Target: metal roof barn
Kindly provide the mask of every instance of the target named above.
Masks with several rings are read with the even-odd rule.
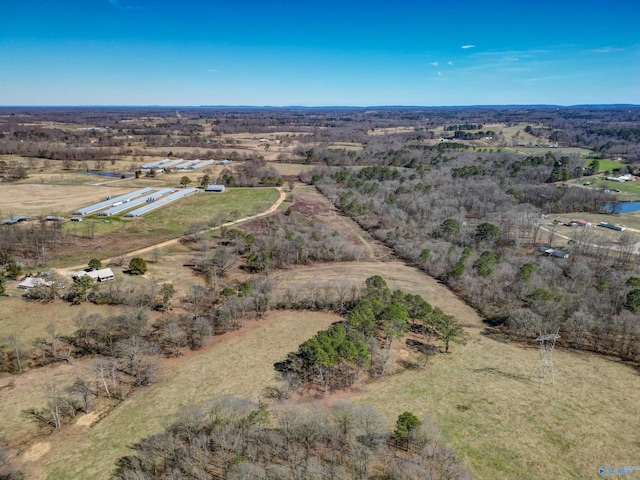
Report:
[[[149,203],[145,206],[128,213],[123,216],[127,217],[134,217],[141,216],[151,211],[166,205],[186,196],[193,193],[197,192],[197,189],[193,188],[187,189],[182,189],[175,192],[154,202]]]
[[[165,168],[169,168],[180,164],[185,161],[183,160],[185,159],[179,159],[161,165],[161,166],[158,167],[163,169]]]
[[[10,225],[18,223],[24,221],[28,221],[32,220],[32,217],[27,215],[12,215],[3,221],[3,224],[8,225]]]
[[[167,188],[154,192],[148,196],[143,196],[137,199],[115,206],[104,211],[99,213],[100,216],[110,216],[133,208],[139,205],[143,204],[147,202],[152,202],[156,200],[159,196],[165,195],[173,191],[173,188]]]
[[[207,160],[205,161],[200,162],[197,164],[192,166],[191,168],[194,170],[201,168],[208,165],[215,164],[215,161],[213,160]]]
[[[194,160],[186,162],[181,165],[177,166],[176,169],[181,170],[192,169],[194,165],[195,165],[201,161],[198,159],[196,160]]]
[[[142,169],[149,169],[153,168],[158,167],[163,164],[168,163],[172,160],[167,158],[162,160],[152,162],[145,164],[140,167]]]
[[[128,202],[133,199],[140,196],[153,191],[152,188],[147,187],[113,198],[82,208],[73,212],[74,215],[85,215],[93,213],[104,209],[110,207],[117,205],[124,202]]]

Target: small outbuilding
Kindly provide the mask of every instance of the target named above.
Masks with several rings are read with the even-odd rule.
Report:
[[[225,190],[225,186],[220,184],[210,184],[205,188],[205,192],[219,193],[223,193]]]
[[[52,285],[52,282],[48,282],[41,278],[37,277],[26,277],[16,286],[20,289],[29,290],[40,286],[44,286],[48,287]]]
[[[12,215],[3,221],[3,224],[7,225],[11,225],[16,224],[21,222],[30,221],[32,220],[32,217],[27,215]]]

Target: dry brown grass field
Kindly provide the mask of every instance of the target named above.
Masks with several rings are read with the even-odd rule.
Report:
[[[183,406],[204,401],[214,395],[227,394],[242,396],[258,400],[264,387],[273,383],[275,378],[274,364],[304,341],[340,318],[326,313],[281,311],[269,313],[264,319],[247,322],[241,330],[216,338],[208,347],[180,358],[164,360],[164,372],[159,382],[136,392],[113,410],[107,418],[90,427],[80,417],[79,424],[52,436],[40,438],[26,450],[24,457],[34,459],[21,465],[30,479],[64,479],[79,478],[108,479],[118,457],[132,453],[128,446],[148,435],[159,432],[165,419]],[[61,365],[55,368],[66,370],[67,366]]]
[[[24,184],[0,184],[0,208],[2,215],[19,214],[25,214],[44,215],[69,213],[78,208],[103,200],[106,195],[116,196],[134,190],[126,185],[119,186],[52,185]]]
[[[53,384],[65,386],[71,384],[76,377],[87,375],[91,368],[91,359],[75,360],[71,365],[55,364],[27,371],[21,374],[0,376],[0,437],[3,437],[13,445],[19,444],[20,459],[25,455],[29,455],[27,451],[34,445],[41,443],[38,439],[43,433],[35,423],[31,422],[22,415],[22,411],[28,408],[42,408],[45,404],[45,397],[48,385]]]
[[[6,292],[16,296],[1,298],[0,303],[0,338],[5,338],[13,334],[26,345],[30,345],[32,341],[39,337],[42,338],[47,336],[45,329],[49,323],[55,322],[59,331],[63,334],[69,334],[75,330],[74,321],[80,312],[84,312],[88,314],[97,313],[107,313],[106,307],[102,307],[89,303],[85,303],[81,306],[73,306],[69,303],[61,300],[46,304],[35,302],[30,302],[20,297],[25,292],[15,289],[16,282],[10,281]],[[109,312],[114,314],[120,309],[110,308]]]
[[[375,135],[379,136],[391,134],[396,133],[409,133],[415,131],[415,127],[405,126],[400,127],[381,127],[373,129],[367,132],[370,135]]]
[[[285,176],[298,176],[302,172],[307,172],[312,170],[316,166],[314,165],[293,164],[289,163],[268,162],[268,166],[274,168],[280,175]]]

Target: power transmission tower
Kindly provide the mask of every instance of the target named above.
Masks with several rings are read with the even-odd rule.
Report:
[[[539,377],[539,388],[541,388],[545,381],[547,375],[550,375],[553,386],[555,383],[552,354],[556,341],[561,337],[557,334],[559,330],[556,330],[556,333],[546,334],[540,334],[536,340],[539,342],[539,355],[529,377],[530,378],[537,374]]]

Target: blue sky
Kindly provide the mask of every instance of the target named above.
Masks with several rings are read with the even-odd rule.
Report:
[[[543,104],[640,103],[640,2],[635,0],[473,1],[451,0],[324,1],[113,0],[0,0],[0,105],[305,105],[310,106]]]

